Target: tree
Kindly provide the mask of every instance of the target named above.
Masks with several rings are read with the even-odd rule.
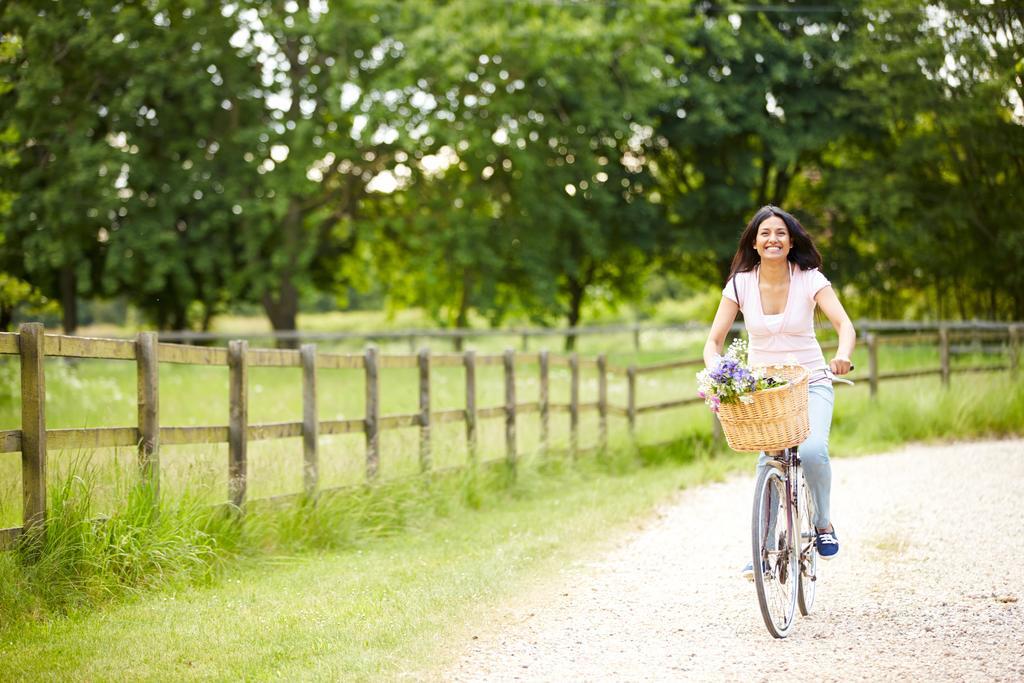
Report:
[[[267,115],[257,141],[258,169],[263,179],[256,191],[257,213],[248,215],[244,248],[245,276],[251,287],[247,296],[261,302],[275,330],[295,330],[300,293],[304,288],[341,289],[347,284],[343,259],[354,255],[358,236],[353,227],[369,183],[391,161],[392,145],[384,121],[393,111],[389,94],[376,83],[403,54],[392,34],[401,7],[397,4],[354,0],[338,3],[308,3],[277,1],[239,3],[238,14],[244,29],[238,39],[245,53],[255,56],[262,64],[263,84],[259,92]]]
[[[7,273],[0,271],[0,330],[10,330],[15,313],[21,308],[31,314],[41,315],[54,313],[55,305],[30,284]],[[13,123],[9,123],[0,133],[0,168],[10,168],[16,165],[18,159],[15,148],[21,138]],[[0,63],[8,63],[14,60],[20,52],[21,45],[16,36],[5,34],[0,37]],[[15,197],[14,193],[0,188],[0,217],[10,215]],[[0,97],[11,90],[11,83],[6,79],[0,79]],[[0,234],[0,246],[4,237]]]
[[[90,50],[89,46],[110,45],[108,28],[113,19],[105,15],[90,23],[91,13],[85,9],[74,10],[62,5],[40,6],[26,3],[6,5],[1,11],[7,37],[15,37],[22,47],[17,56],[4,62],[2,79],[10,84],[0,106],[0,128],[17,130],[16,162],[2,171],[2,187],[14,196],[12,211],[4,218],[3,270],[35,283],[47,295],[62,300],[65,330],[72,333],[77,325],[75,302],[77,294],[96,292],[103,261],[103,249],[97,238],[96,217],[117,211],[116,196],[106,174],[117,176],[119,168],[105,138],[106,130],[97,102],[114,72],[113,48]]]
[[[411,86],[404,93],[411,116],[406,141],[414,163],[402,169],[409,177],[394,200],[405,212],[405,219],[394,215],[384,250],[396,245],[408,255],[394,262],[411,263],[414,253],[423,253],[423,271],[402,271],[403,291],[436,310],[458,311],[447,320],[463,324],[471,305],[495,323],[514,310],[544,322],[564,317],[572,326],[579,323],[585,298],[601,288],[616,297],[634,294],[658,244],[657,208],[642,199],[648,180],[642,160],[648,132],[637,116],[653,96],[651,70],[662,55],[646,46],[644,21],[633,13],[596,6],[504,5],[498,9],[488,2],[423,4],[432,20],[405,37],[407,57],[398,71]]]
[[[664,144],[653,162],[675,232],[675,248],[669,260],[675,270],[705,273],[709,280],[721,282],[726,276],[740,231],[757,207],[770,203],[800,210],[790,200],[793,186],[803,173],[820,167],[822,155],[836,139],[881,136],[877,121],[848,83],[859,5],[846,3],[841,10],[816,3],[793,3],[784,9],[748,7],[734,13],[727,4],[709,1],[693,6],[700,20],[666,40],[666,96],[658,105],[655,135]]]
[[[105,3],[27,3],[7,5],[2,18],[21,39],[26,47],[6,72],[13,86],[4,97],[3,121],[22,132],[17,163],[3,174],[3,185],[17,192],[13,213],[4,222],[3,262],[6,270],[22,274],[48,294],[61,293],[65,332],[72,333],[77,325],[76,297],[124,294],[161,327],[185,327],[190,304],[199,300],[208,314],[229,297],[236,250],[231,240],[242,220],[236,215],[250,189],[254,166],[245,161],[246,134],[239,122],[253,118],[254,65],[236,55],[228,40],[238,28],[219,4],[198,6],[170,1],[118,7]]]
[[[1024,117],[1018,66],[1024,58],[1019,36],[1024,28],[1021,10],[1011,3],[998,3],[989,8],[949,5],[911,11],[901,5],[881,1],[870,9],[858,34],[857,62],[850,83],[885,123],[885,135],[873,140],[849,140],[828,150],[822,169],[823,182],[802,194],[819,206],[833,240],[842,249],[842,262],[855,264],[849,280],[867,304],[863,312],[886,318],[905,313],[929,314],[937,318],[959,317],[1020,318],[1024,315],[1024,236],[1014,227],[1017,213],[1014,198],[1024,192]]]

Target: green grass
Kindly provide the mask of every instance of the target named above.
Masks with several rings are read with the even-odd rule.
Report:
[[[136,422],[134,363],[121,361],[51,359],[47,361],[47,423],[49,428],[133,426]],[[228,422],[227,369],[163,364],[160,369],[161,424],[165,426],[224,425]],[[166,446],[161,449],[161,489],[173,497],[186,490],[209,503],[227,499],[227,445],[204,446]],[[256,498],[296,493],[302,489],[302,451],[300,439],[254,442],[249,447],[249,495]],[[249,424],[301,420],[301,376],[298,368],[254,368],[250,370]],[[325,488],[360,484],[364,475],[365,446],[361,434],[321,437],[321,484]],[[365,413],[363,373],[352,370],[321,371],[318,392],[319,417],[324,420],[360,417]],[[685,409],[639,416],[638,432],[643,443],[664,442],[706,432],[711,420],[701,405]],[[90,453],[100,487],[91,498],[100,513],[116,503],[116,479],[132,476],[136,457],[133,449],[101,449]],[[381,476],[388,479],[412,475],[418,471],[418,429],[385,431],[381,438]],[[641,404],[691,397],[694,390],[693,368],[639,376],[637,401]],[[417,412],[416,370],[382,370],[382,412],[388,414]],[[0,528],[21,525],[20,461],[17,453],[0,454]],[[20,427],[18,359],[0,358],[0,430]],[[451,423],[434,425],[434,464],[440,468],[465,464],[467,457],[463,424]],[[432,408],[438,410],[463,407],[465,400],[463,371],[458,368],[435,368],[432,374]],[[923,346],[881,348],[879,369],[883,372],[938,366],[937,349]],[[692,333],[679,350],[609,351],[612,363],[623,365],[697,356],[703,335]],[[504,396],[502,368],[491,366],[478,368],[478,407],[502,405]],[[503,458],[503,426],[501,418],[481,421],[480,438],[483,459]],[[906,433],[917,439],[949,427],[949,421],[939,420],[938,426],[917,429],[912,425],[886,428],[871,426],[867,431],[878,435],[872,443],[895,443]],[[517,400],[536,401],[539,393],[538,367],[523,363],[517,369]],[[519,451],[529,455],[539,448],[539,422],[536,415],[525,415],[517,423]],[[50,452],[50,486],[57,485],[81,453]],[[553,402],[569,402],[569,370],[555,367],[551,371],[550,397]],[[569,442],[568,415],[552,414],[550,439],[553,449],[565,449]],[[596,446],[598,416],[591,412],[581,415],[581,447]],[[597,399],[597,371],[584,367],[581,380],[581,401]],[[626,406],[625,379],[613,374],[609,384],[609,400],[613,405]],[[611,443],[616,449],[628,445],[624,419],[611,418]],[[898,397],[911,380],[882,382],[881,398]],[[857,380],[866,385],[867,352],[860,347],[854,356]],[[1000,361],[999,356],[956,356],[953,366]],[[990,381],[975,375],[954,375],[957,387]],[[932,392],[938,381],[929,379],[922,385]],[[866,386],[852,390],[852,395],[864,395]],[[898,409],[883,416],[890,421]],[[913,391],[906,400],[917,400]]]
[[[938,378],[909,379],[880,383],[877,399],[870,399],[866,385],[853,388],[838,387],[830,450],[841,455],[875,452],[913,442],[945,441],[968,438],[985,438],[1024,433],[1024,378],[1012,379],[1005,373],[964,374],[952,376],[949,389],[944,389]]]
[[[527,464],[512,484],[499,467],[481,470],[476,477],[453,476],[396,483],[379,491],[329,499],[321,510],[302,506],[255,510],[234,534],[222,525],[215,537],[226,537],[235,561],[219,566],[216,582],[202,576],[143,591],[125,584],[120,591],[132,597],[93,611],[65,603],[66,617],[43,611],[8,613],[0,630],[0,654],[9,670],[27,678],[145,679],[212,678],[380,679],[441,665],[472,625],[511,593],[522,589],[582,553],[615,538],[655,505],[683,487],[720,477],[746,463],[744,456],[709,458],[693,454],[702,444],[690,443],[671,448],[645,449],[639,458],[627,453],[575,463],[557,460]],[[10,586],[18,575],[20,554],[0,557],[0,585]]]
[[[701,405],[638,417],[641,444],[672,440],[672,447],[632,449],[622,418],[610,419],[612,453],[602,461],[590,454],[577,463],[536,457],[539,435],[537,415],[522,416],[516,425],[523,466],[513,482],[501,465],[419,479],[416,428],[382,434],[382,483],[362,488],[365,452],[361,434],[321,438],[321,486],[348,486],[345,494],[283,504],[251,502],[244,523],[210,504],[226,499],[226,446],[161,448],[161,506],[155,515],[151,497],[137,487],[135,449],[50,453],[50,526],[46,536],[0,556],[0,653],[6,670],[24,672],[25,677],[138,678],[398,677],[405,670],[422,671],[503,599],[623,529],[681,488],[751,465],[751,457],[719,453],[709,460],[711,418]],[[857,349],[857,388],[838,387],[831,446],[834,457],[876,452],[909,442],[1015,435],[1024,431],[1024,383],[1000,373],[954,375],[949,391],[934,378],[882,382],[877,399],[868,398],[866,352]],[[135,425],[135,367],[131,362],[47,360],[47,421],[50,428]],[[160,367],[162,425],[227,424],[227,369],[166,365]],[[302,490],[302,451],[300,439],[249,444],[249,491],[252,499]],[[250,372],[250,423],[301,420],[299,370],[252,368]],[[702,334],[646,339],[644,352],[631,352],[631,340],[590,339],[618,365],[695,357],[704,343]],[[364,411],[362,372],[323,371],[318,392],[320,419],[359,417]],[[695,368],[639,377],[640,404],[692,396]],[[21,524],[20,455],[0,453],[0,528]],[[385,414],[416,412],[416,374],[412,369],[382,372],[382,409]],[[0,360],[0,429],[17,429],[20,422],[17,359]],[[466,463],[463,424],[436,425],[431,439],[437,468]],[[880,350],[882,372],[938,366],[938,351],[924,345]],[[434,369],[433,409],[459,408],[465,401],[461,369]],[[502,368],[478,368],[478,406],[502,404]],[[502,419],[481,423],[482,457],[493,464],[504,457]],[[539,387],[536,366],[517,367],[517,400],[536,401]],[[568,402],[570,374],[562,367],[551,373],[551,401]],[[551,441],[556,450],[568,445],[568,415],[553,414]],[[597,417],[585,412],[579,425],[583,449],[597,444]],[[593,401],[598,390],[595,370],[583,369],[581,401]],[[614,377],[608,390],[612,404],[626,405],[626,383]],[[1001,360],[975,354],[954,358],[954,366]]]
[[[136,422],[135,363],[121,361],[48,359],[46,366],[48,428],[133,426]],[[226,425],[228,421],[227,369],[164,364],[160,368],[160,417],[162,426]],[[226,499],[226,444],[204,446],[164,446],[161,450],[161,490],[170,496],[186,489],[211,503]],[[300,438],[249,444],[249,493],[253,499],[299,492],[302,488],[302,451]],[[249,424],[301,420],[301,374],[298,368],[250,368]],[[321,420],[362,417],[365,413],[363,372],[352,370],[324,370],[318,376],[318,409]],[[354,434],[320,438],[321,485],[326,488],[362,483],[366,450],[362,435]],[[418,429],[385,431],[381,437],[381,474],[386,480],[418,472]],[[389,369],[381,371],[382,414],[412,413],[418,411],[417,375],[415,369]],[[20,462],[17,454],[0,454],[0,527],[20,525]],[[133,448],[96,450],[89,455],[100,471],[103,489],[92,497],[100,510],[114,500],[111,472],[128,477],[136,459]],[[688,370],[641,377],[638,400],[649,402],[692,396],[693,372]],[[435,466],[442,468],[465,464],[468,457],[462,423],[435,424],[432,436]],[[18,359],[0,359],[0,429],[20,428]],[[432,372],[432,408],[437,411],[465,406],[465,377],[461,368],[435,368]],[[642,416],[640,433],[648,443],[675,439],[689,432],[689,419],[680,421],[677,416]],[[504,404],[503,369],[493,365],[477,369],[477,404],[480,408]],[[483,459],[504,458],[503,419],[482,420],[479,427]],[[520,403],[539,399],[539,374],[537,365],[519,364],[515,392]],[[539,422],[535,413],[518,419],[518,445],[522,454],[534,453],[540,446]],[[552,367],[550,374],[550,401],[568,403],[571,378],[567,367]],[[81,454],[50,451],[50,485],[56,485]],[[550,440],[553,449],[566,449],[570,440],[568,414],[552,414]],[[591,412],[581,415],[581,447],[597,445],[597,413]],[[597,399],[597,370],[585,367],[581,372],[581,401]],[[613,376],[609,389],[609,400],[620,407],[626,404],[626,382]],[[668,357],[665,352],[649,351],[639,355],[623,354],[613,357],[620,362],[650,362]],[[612,445],[624,446],[626,435],[622,419],[612,418]],[[696,408],[682,414],[709,425],[705,411]]]
[[[751,456],[720,453],[711,458],[707,414],[699,407],[656,415],[641,430],[673,432],[681,438],[672,446],[616,450],[603,459],[590,455],[577,462],[527,457],[514,480],[501,465],[427,478],[406,478],[323,498],[320,503],[252,504],[243,522],[206,505],[187,486],[153,516],[150,498],[133,487],[130,467],[109,476],[110,460],[71,459],[51,493],[51,532],[42,543],[23,545],[17,552],[0,554],[0,659],[25,678],[293,678],[361,679],[398,678],[405,672],[433,674],[497,605],[576,558],[593,552],[682,488],[753,466]],[[888,449],[908,441],[1020,435],[1024,419],[1024,384],[1002,375],[955,375],[949,392],[931,378],[884,383],[876,400],[869,399],[866,386],[838,389],[831,451],[838,457]],[[108,519],[95,519],[96,491],[107,490]]]

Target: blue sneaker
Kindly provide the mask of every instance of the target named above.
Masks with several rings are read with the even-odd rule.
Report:
[[[830,560],[838,554],[839,550],[839,544],[836,532],[833,527],[831,531],[818,533],[815,539],[815,543],[818,554],[823,560]]]

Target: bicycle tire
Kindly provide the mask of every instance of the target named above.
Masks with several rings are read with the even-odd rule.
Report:
[[[815,541],[816,530],[814,524],[814,515],[815,511],[814,502],[804,476],[801,471],[800,482],[801,488],[799,502],[799,528],[801,532],[801,547],[798,593],[798,606],[802,615],[807,616],[812,609],[816,595],[818,557]]]
[[[785,638],[792,628],[797,610],[797,589],[799,566],[797,554],[792,547],[793,532],[795,523],[790,497],[787,493],[786,479],[776,467],[768,465],[760,471],[756,482],[752,520],[752,560],[754,572],[754,579],[760,611],[769,633],[776,638]],[[776,525],[771,523],[774,510]],[[772,498],[773,491],[777,497]]]

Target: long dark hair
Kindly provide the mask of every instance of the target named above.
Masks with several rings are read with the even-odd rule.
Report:
[[[762,222],[774,216],[781,218],[786,225],[790,236],[791,248],[788,254],[788,261],[797,264],[803,271],[822,267],[822,259],[810,236],[797,219],[789,213],[773,205],[767,205],[760,208],[751,219],[741,235],[737,251],[732,260],[729,278],[733,277],[738,273],[752,271],[760,262],[760,256],[754,248],[757,232]]]

